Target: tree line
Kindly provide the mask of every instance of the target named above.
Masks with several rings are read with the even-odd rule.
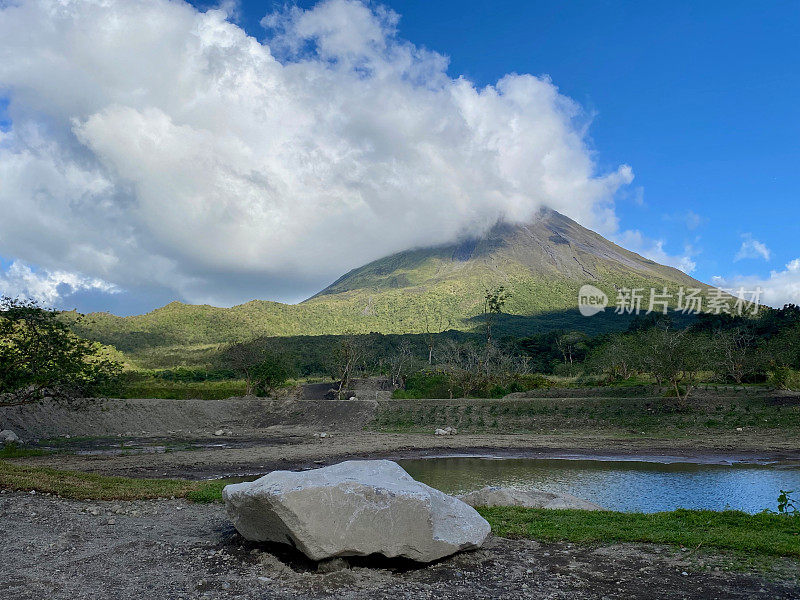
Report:
[[[764,310],[760,318],[702,314],[690,322],[664,315],[648,315],[634,320],[625,331],[591,336],[579,331],[557,331],[526,338],[496,338],[491,331],[493,316],[487,320],[485,334],[454,336],[382,336],[378,334],[337,336],[328,350],[321,373],[337,382],[337,392],[344,393],[353,378],[371,375],[386,375],[393,385],[419,397],[491,396],[540,387],[551,384],[543,375],[561,375],[581,379],[589,385],[621,383],[637,377],[663,388],[680,401],[685,401],[700,380],[738,385],[767,382],[776,387],[787,388],[800,367],[800,307],[788,305],[779,310]],[[253,353],[252,365],[264,361],[282,365],[279,372],[289,378],[292,372],[291,362],[279,353],[280,342],[274,338],[230,346],[222,354],[229,360],[245,351]],[[275,386],[275,380],[254,375],[253,386]],[[252,376],[240,365],[237,371],[249,381]]]
[[[355,378],[373,375],[387,376],[393,386],[417,397],[495,396],[551,385],[553,375],[582,379],[589,384],[614,384],[640,377],[659,385],[684,402],[700,379],[739,385],[768,382],[777,387],[789,387],[800,368],[800,308],[794,305],[763,310],[757,318],[702,314],[689,321],[678,315],[646,315],[633,320],[625,331],[591,336],[579,330],[553,331],[523,338],[496,335],[494,326],[508,295],[503,288],[486,292],[483,330],[471,333],[440,329],[450,325],[433,319],[425,334],[403,335],[369,334],[283,338],[261,338],[222,345],[210,365],[202,369],[180,368],[152,372],[148,375],[172,381],[244,380],[247,394],[269,395],[292,378],[319,376],[329,378],[339,395],[348,393]],[[53,312],[33,302],[2,297],[0,301],[0,404],[23,403],[46,397],[72,398],[115,393],[123,368],[112,349],[76,336]]]

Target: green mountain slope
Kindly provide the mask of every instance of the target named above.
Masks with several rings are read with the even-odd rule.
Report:
[[[170,348],[190,355],[221,343],[263,336],[288,336],[378,332],[383,333],[417,333],[448,328],[466,330],[474,329],[482,309],[485,290],[504,285],[512,294],[504,310],[509,314],[500,325],[508,332],[523,334],[549,329],[569,327],[589,329],[608,326],[610,319],[581,317],[577,310],[577,291],[586,282],[605,290],[612,302],[619,287],[702,287],[708,287],[674,268],[663,266],[622,248],[555,211],[545,209],[527,225],[497,225],[483,238],[444,246],[406,251],[372,262],[350,272],[308,300],[296,305],[258,300],[230,308],[173,303],[141,316],[121,317],[96,312],[73,324],[77,332],[134,355]],[[78,315],[65,314],[71,321]]]
[[[708,287],[679,270],[661,265],[622,248],[555,211],[545,209],[529,224],[517,226],[498,224],[482,239],[465,241],[460,244],[402,252],[373,262],[350,272],[303,304],[314,304],[335,296],[338,300],[360,298],[365,312],[377,310],[369,301],[379,302],[381,298],[399,294],[418,298],[426,305],[425,296],[438,293],[452,296],[460,308],[454,315],[473,314],[480,305],[484,289],[504,285],[512,290],[513,296],[507,307],[510,313],[525,315],[575,308],[579,287],[588,282],[611,293],[615,287]]]

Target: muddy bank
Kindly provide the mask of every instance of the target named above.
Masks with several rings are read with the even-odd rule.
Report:
[[[93,454],[61,453],[18,460],[34,465],[135,477],[176,477],[194,479],[261,474],[276,469],[298,469],[329,464],[352,458],[409,458],[464,454],[469,455],[547,457],[651,457],[655,460],[682,460],[692,462],[758,462],[800,460],[800,452],[793,442],[767,444],[763,436],[752,439],[750,445],[743,446],[741,437],[730,440],[706,439],[703,447],[695,439],[673,440],[625,440],[600,432],[590,435],[550,436],[527,434],[499,435],[460,434],[455,436],[439,436],[420,434],[396,434],[361,431],[329,431],[326,438],[315,437],[312,429],[277,427],[263,432],[261,438],[247,439],[246,445],[237,447],[235,438],[215,438],[216,446],[156,453],[112,454]],[[80,448],[86,441],[79,439],[72,449]]]
[[[328,598],[359,599],[434,598],[461,600],[482,598],[623,599],[748,598],[790,599],[799,597],[797,562],[777,558],[770,577],[729,571],[731,561],[726,556],[652,545],[628,544],[589,546],[491,538],[481,550],[457,555],[428,566],[368,559],[348,559],[346,568],[329,573],[319,572],[318,566],[288,548],[247,543],[231,528],[221,505],[196,505],[181,501],[81,502],[29,494],[0,492],[0,526],[5,538],[0,550],[0,595],[21,600],[56,599],[93,599],[148,600],[152,598]]]

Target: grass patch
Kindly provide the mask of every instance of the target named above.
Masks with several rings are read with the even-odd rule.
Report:
[[[241,380],[201,381],[170,381],[160,378],[153,377],[127,381],[123,383],[109,395],[124,399],[152,398],[182,400],[194,399],[213,400],[225,399],[244,395],[246,391],[246,383]]]
[[[222,501],[222,489],[232,481],[222,479],[217,480],[200,482],[192,489],[186,492],[184,496],[187,500],[199,503],[210,503]]]
[[[0,488],[25,491],[34,490],[38,492],[55,494],[65,498],[95,500],[128,500],[179,497],[198,502],[209,502],[221,500],[221,491],[225,484],[221,481],[194,481],[171,479],[143,479],[105,476],[96,474],[59,470],[43,467],[36,467],[0,461]]]
[[[568,541],[582,543],[641,542],[721,549],[771,556],[800,557],[800,518],[768,513],[752,515],[737,511],[720,511],[680,510],[652,514],[597,511],[528,509],[516,507],[483,507],[478,510],[491,525],[493,533],[500,536],[529,538],[545,541]]]
[[[33,448],[28,448],[20,446],[16,443],[12,442],[4,445],[0,450],[0,459],[17,458],[40,456],[47,453],[45,450]]]

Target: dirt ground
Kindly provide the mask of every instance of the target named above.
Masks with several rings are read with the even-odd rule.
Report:
[[[369,558],[349,559],[341,563],[312,563],[288,548],[253,544],[243,540],[231,526],[221,505],[197,505],[178,500],[126,502],[82,502],[20,492],[0,492],[0,597],[17,599],[130,600],[209,598],[322,598],[365,599],[430,598],[463,600],[485,598],[619,599],[748,598],[781,599],[800,598],[796,563],[778,561],[770,577],[727,570],[731,562],[722,556],[707,556],[694,551],[640,544],[585,546],[492,538],[478,551],[460,554],[427,566]]]
[[[796,561],[776,559],[768,575],[731,569],[741,559],[697,550],[639,544],[581,545],[490,538],[484,548],[424,566],[369,557],[316,565],[288,548],[247,543],[233,529],[221,505],[197,505],[178,500],[126,502],[82,502],[29,493],[0,491],[0,598],[41,599],[322,598],[365,599],[427,598],[468,600],[483,598],[645,599],[712,598],[800,598],[800,572]],[[462,454],[543,457],[673,457],[705,462],[800,460],[797,441],[769,431],[718,432],[701,438],[650,438],[618,430],[528,434],[405,434],[368,431],[378,401],[270,400],[249,398],[218,401],[113,400],[72,406],[42,405],[0,409],[0,427],[14,429],[28,445],[54,448],[56,453],[14,460],[42,466],[138,477],[178,477],[194,479],[265,473],[278,468],[312,468],[350,458],[392,458]]]
[[[335,462],[347,458],[394,458],[454,454],[504,454],[534,457],[619,456],[683,457],[696,461],[738,460],[800,460],[800,443],[777,430],[709,431],[701,437],[651,437],[621,430],[574,430],[562,432],[477,434],[464,432],[452,437],[421,433],[406,434],[369,431],[367,426],[374,418],[378,400],[334,401],[325,400],[237,398],[227,400],[122,400],[88,401],[75,405],[47,404],[0,408],[0,427],[14,430],[28,444],[58,449],[59,453],[24,460],[33,464],[108,474],[141,477],[178,477],[194,479],[258,474],[281,468],[300,468]]]

